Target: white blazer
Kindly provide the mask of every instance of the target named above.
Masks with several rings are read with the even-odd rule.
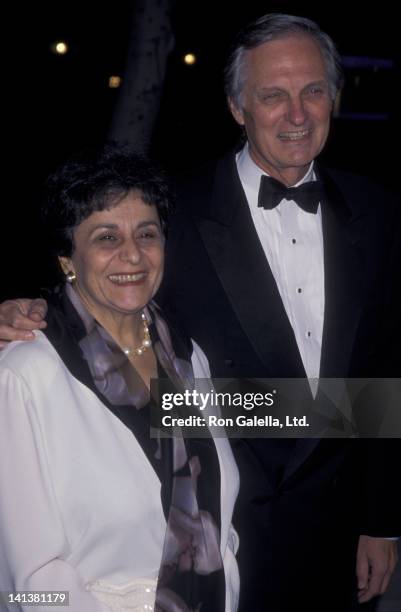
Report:
[[[36,340],[31,343],[12,342],[0,355],[0,590],[21,591],[69,591],[69,611],[74,612],[100,612],[124,610],[152,610],[166,527],[160,496],[160,481],[132,432],[104,405],[94,393],[71,375],[58,354],[42,332],[36,332]],[[221,470],[221,548],[226,580],[226,612],[235,612],[238,603],[239,579],[235,556],[239,540],[230,523],[239,482],[238,474],[227,438],[219,438],[215,440]],[[201,349],[194,344],[192,363],[196,378],[210,378],[208,363]],[[48,606],[38,606],[34,610],[48,612]],[[6,605],[6,609],[15,612],[19,607]],[[32,610],[21,604],[20,610]]]

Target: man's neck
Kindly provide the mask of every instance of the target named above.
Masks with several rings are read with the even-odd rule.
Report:
[[[293,176],[294,181],[290,182],[283,176],[273,168],[266,168],[261,165],[252,153],[247,142],[237,157],[237,163],[243,168],[244,172],[249,178],[253,176],[259,185],[260,175],[265,174],[274,178],[287,186],[297,186],[305,182],[314,180],[314,160],[308,166],[295,169],[293,169],[298,171],[296,175]]]

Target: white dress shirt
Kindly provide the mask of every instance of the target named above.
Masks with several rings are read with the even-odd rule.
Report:
[[[267,174],[251,159],[247,144],[237,156],[237,167],[249,206],[254,225],[280,294],[284,307],[293,330],[307,376],[313,378],[319,378],[324,314],[324,275],[322,221],[320,203],[316,214],[305,212],[294,201],[282,200],[276,208],[269,210],[258,207],[258,196],[261,176]],[[312,163],[304,177],[295,186],[316,179]]]

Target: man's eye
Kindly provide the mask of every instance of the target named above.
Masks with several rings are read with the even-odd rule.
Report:
[[[315,95],[319,95],[323,93],[323,88],[319,86],[313,86],[306,90],[307,95],[308,94]]]
[[[261,96],[261,100],[266,103],[273,102],[279,100],[282,96],[282,92],[277,91],[273,91],[273,92],[266,93]]]

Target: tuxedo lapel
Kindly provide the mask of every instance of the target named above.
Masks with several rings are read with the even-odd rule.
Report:
[[[317,168],[317,174],[324,183],[326,195],[325,201],[321,203],[324,256],[325,309],[321,355],[320,378],[341,378],[346,377],[361,311],[361,301],[363,278],[362,259],[358,244],[363,229],[363,215],[354,215],[341,193],[331,178],[322,168]],[[289,478],[315,449],[319,442],[318,438],[298,440],[286,467],[283,479]],[[331,401],[336,401],[336,397],[331,397]],[[320,401],[319,392],[316,401]]]
[[[210,208],[195,219],[206,249],[226,294],[239,321],[260,359],[266,366],[266,377],[272,376],[293,377],[306,376],[293,331],[287,316],[275,281],[258,238],[238,175],[234,156],[221,160],[217,168],[216,177],[211,196],[209,196]]]
[[[325,281],[325,311],[322,344],[320,378],[343,377],[347,375],[354,342],[361,312],[361,302],[364,278],[362,256],[358,243],[363,231],[363,214],[353,215],[342,194],[329,176],[320,170],[318,175],[323,176],[328,200],[322,204],[322,214]]]
[[[298,440],[292,452],[286,465],[282,480],[288,479],[304,462],[316,448],[320,442],[320,438],[304,438]]]
[[[195,221],[211,261],[240,324],[261,360],[266,366],[266,377],[301,378],[306,376],[296,341],[272,273],[258,238],[238,175],[234,155],[221,160],[217,165],[214,184],[208,184],[207,192],[197,193],[204,206],[198,205]],[[363,277],[361,267],[361,255],[358,245],[363,225],[363,215],[353,215],[343,196],[329,175],[318,168],[319,177],[324,182],[327,198],[322,204],[322,221],[324,252],[325,286],[325,310],[320,377],[341,377],[347,373],[360,315],[361,284]],[[299,440],[292,451],[284,473],[284,479],[290,477],[315,449],[319,442],[319,438]]]

